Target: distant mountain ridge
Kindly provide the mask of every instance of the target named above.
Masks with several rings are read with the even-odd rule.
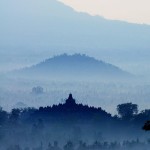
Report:
[[[14,65],[22,64],[21,67],[24,66],[34,64],[47,57],[47,55],[52,56],[55,54],[68,53],[85,53],[93,56],[99,59],[103,56],[103,59],[109,61],[118,65],[122,63],[124,64],[119,66],[133,67],[131,63],[135,64],[135,62],[138,63],[136,71],[138,70],[139,66],[143,60],[149,63],[150,35],[150,25],[142,25],[129,23],[120,21],[116,21],[108,20],[102,17],[98,16],[91,16],[85,13],[80,13],[75,11],[71,8],[56,0],[23,0],[25,1],[15,0],[11,1],[7,0],[1,0],[0,7],[1,5],[0,14],[1,22],[0,33],[4,36],[0,36],[0,68],[8,68],[1,65],[6,63],[9,68],[11,63],[11,67],[15,68]],[[140,68],[143,70],[144,66]]]
[[[28,68],[25,68],[17,72],[20,74],[26,75],[27,76],[31,76],[33,75],[43,77],[47,77],[55,79],[79,79],[98,78],[109,78],[114,77],[112,78],[128,77],[131,75],[130,74],[111,64],[103,62],[104,61],[96,60],[95,58],[91,57],[85,55],[77,54],[72,55],[62,54],[46,60],[36,65],[32,66]]]

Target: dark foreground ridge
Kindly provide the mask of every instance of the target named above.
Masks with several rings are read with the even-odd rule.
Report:
[[[59,142],[61,149],[68,150],[72,150],[76,149],[80,145],[84,150],[91,149],[99,149],[101,146],[103,150],[109,150],[112,145],[111,144],[115,145],[116,149],[115,148],[112,150],[118,150],[119,148],[125,150],[133,146],[138,145],[141,149],[142,143],[145,148],[149,145],[148,141],[149,137],[142,129],[142,127],[146,121],[150,118],[150,110],[144,110],[138,113],[138,105],[130,103],[119,104],[117,107],[118,115],[113,116],[101,108],[89,107],[88,105],[78,104],[71,94],[68,95],[70,96],[66,99],[65,103],[51,106],[43,107],[38,108],[40,109],[30,108],[18,109],[14,109],[10,112],[7,112],[1,109],[0,112],[0,143],[1,141],[0,149],[5,150],[9,145],[10,149],[9,150],[20,150],[19,146],[13,147],[13,145],[20,145],[22,147],[28,147],[32,148],[37,147],[39,148],[33,150],[56,150]],[[119,145],[124,141],[127,147],[125,149],[123,145]],[[49,142],[54,142],[54,145],[49,145]],[[50,148],[46,149],[48,144]],[[42,141],[42,145],[39,147],[39,146]],[[143,143],[139,141],[146,141]],[[138,138],[140,140],[134,140]],[[81,143],[78,141],[82,141]],[[114,143],[112,142],[117,141]]]

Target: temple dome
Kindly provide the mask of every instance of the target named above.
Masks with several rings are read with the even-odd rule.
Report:
[[[66,99],[66,104],[71,105],[72,105],[76,104],[75,100],[70,92],[68,99]]]

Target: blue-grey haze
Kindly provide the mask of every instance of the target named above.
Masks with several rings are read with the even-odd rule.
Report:
[[[106,61],[115,64],[128,71],[137,74],[142,75],[149,74],[149,65],[150,63],[149,58],[150,52],[149,54],[150,44],[149,46],[150,38],[150,26],[146,25],[142,25],[134,24],[118,21],[110,21],[98,16],[94,17],[84,13],[80,13],[76,12],[71,8],[55,0],[47,0],[43,1],[39,0],[15,0],[11,1],[7,0],[1,0],[0,3],[0,66],[0,72],[7,70],[18,68],[29,65],[38,63],[39,62],[54,55],[60,54],[65,52],[70,54],[75,53],[84,53]]]

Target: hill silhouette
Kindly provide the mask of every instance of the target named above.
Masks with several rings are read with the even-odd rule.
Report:
[[[93,56],[103,56],[109,60],[117,60],[122,61],[122,59],[124,63],[132,62],[136,61],[137,62],[141,61],[141,57],[145,60],[149,61],[149,55],[148,51],[149,47],[150,31],[150,25],[143,25],[135,24],[119,21],[114,21],[105,19],[99,16],[91,16],[87,14],[83,13],[79,13],[75,11],[71,8],[61,3],[56,0],[46,0],[43,2],[39,0],[30,0],[22,1],[14,0],[10,2],[7,0],[2,0],[1,5],[0,13],[1,23],[1,27],[0,31],[2,35],[0,42],[1,48],[1,54],[2,62],[12,62],[16,64],[21,62],[27,64],[27,62],[35,63],[44,58],[48,55],[52,55],[58,53],[85,53],[89,55],[92,53]],[[10,53],[13,57],[10,58]],[[8,9],[8,2],[10,6]]]
[[[111,64],[100,61],[93,58],[85,55],[78,54],[70,55],[64,54],[62,55],[56,56],[52,58],[46,60],[36,65],[32,66],[28,68],[25,68],[19,71],[18,70],[18,74],[22,74],[25,76],[34,76],[35,78],[38,77],[45,77],[55,79],[77,79],[81,80],[86,79],[92,79],[90,80],[104,78],[108,79],[109,77],[110,79],[117,78],[128,77],[131,75],[130,74]]]

